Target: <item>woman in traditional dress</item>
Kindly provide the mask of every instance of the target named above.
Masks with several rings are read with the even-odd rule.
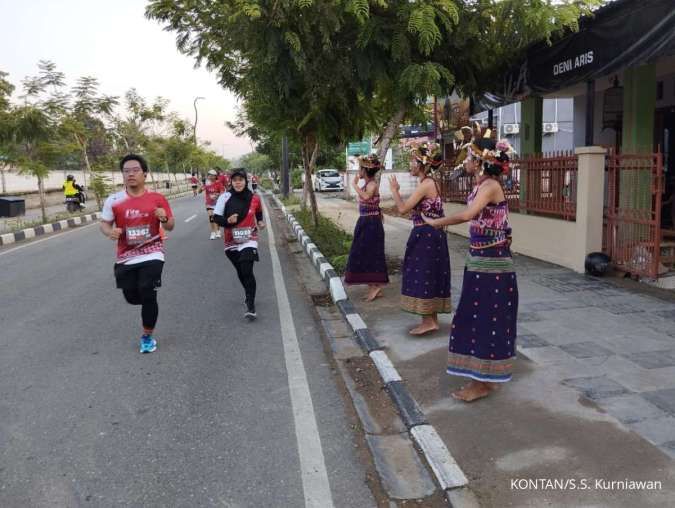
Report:
[[[427,224],[437,227],[470,222],[470,246],[465,268],[461,298],[453,320],[449,343],[448,374],[467,377],[473,380],[452,394],[455,398],[468,402],[487,396],[501,383],[511,380],[513,363],[516,353],[518,298],[517,282],[510,250],[511,238],[511,229],[508,222],[508,206],[499,176],[508,172],[510,146],[507,141],[500,141],[495,148],[494,141],[485,139],[471,146],[465,165],[466,172],[476,175],[476,184],[468,199],[468,208],[445,218],[425,217]]]
[[[345,283],[351,285],[368,284],[369,289],[364,301],[372,301],[381,295],[381,288],[389,282],[385,256],[383,217],[380,207],[379,184],[375,176],[382,167],[376,155],[360,158],[359,164],[360,170],[353,180],[352,185],[359,198],[359,218],[355,227],[352,243],[345,273]],[[364,179],[365,183],[363,187],[358,186],[360,179]]]
[[[451,313],[451,272],[446,233],[424,223],[422,214],[435,218],[444,217],[443,205],[438,185],[429,174],[432,168],[439,167],[443,161],[438,157],[431,157],[428,146],[424,143],[415,151],[411,166],[411,175],[420,178],[419,184],[411,196],[404,202],[400,195],[400,186],[395,176],[390,177],[390,188],[399,213],[404,214],[409,212],[414,226],[407,242],[402,272],[401,307],[405,311],[422,316],[422,322],[408,332],[413,335],[422,335],[439,329],[438,313]]]

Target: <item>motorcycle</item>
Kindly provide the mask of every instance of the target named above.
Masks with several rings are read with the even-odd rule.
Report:
[[[76,195],[70,196],[66,196],[64,203],[66,206],[66,210],[70,213],[74,213],[83,210],[85,207],[84,203],[85,197],[84,191]]]

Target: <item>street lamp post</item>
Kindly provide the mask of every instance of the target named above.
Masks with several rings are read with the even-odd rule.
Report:
[[[203,97],[196,97],[194,100],[193,104],[195,111],[195,119],[193,131],[193,142],[196,146],[197,142],[197,139],[196,132],[198,117],[197,105],[197,101],[201,99],[206,99]]]

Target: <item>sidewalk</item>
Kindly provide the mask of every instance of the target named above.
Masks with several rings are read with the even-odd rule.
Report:
[[[347,290],[379,342],[384,345],[412,394],[422,407],[469,479],[483,506],[675,506],[675,299],[663,300],[614,285],[602,279],[588,278],[560,267],[522,256],[515,257],[520,289],[518,354],[514,379],[494,396],[471,405],[456,401],[448,396],[463,380],[445,375],[447,343],[451,315],[441,316],[442,331],[427,338],[413,338],[406,333],[419,319],[399,310],[400,274],[393,274],[384,297],[371,304],[360,303],[365,287],[353,287]],[[321,212],[351,232],[359,214],[354,204],[335,197],[317,196]],[[385,216],[386,251],[389,258],[402,259],[411,225],[408,220]],[[449,234],[454,303],[458,303],[468,240]],[[546,487],[545,482],[522,489],[511,480],[588,480],[589,490]],[[621,484],[596,488],[596,481],[662,481],[660,490],[627,490]]]

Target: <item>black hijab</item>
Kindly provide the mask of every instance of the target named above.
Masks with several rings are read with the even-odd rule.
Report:
[[[236,192],[231,182],[230,196],[225,205],[224,215],[225,219],[236,213],[238,216],[237,225],[245,219],[249,211],[251,201],[253,197],[253,193],[248,188],[248,180],[246,172],[243,170],[234,170],[231,175],[231,181],[237,176],[243,177],[246,181],[246,185],[241,192]]]

